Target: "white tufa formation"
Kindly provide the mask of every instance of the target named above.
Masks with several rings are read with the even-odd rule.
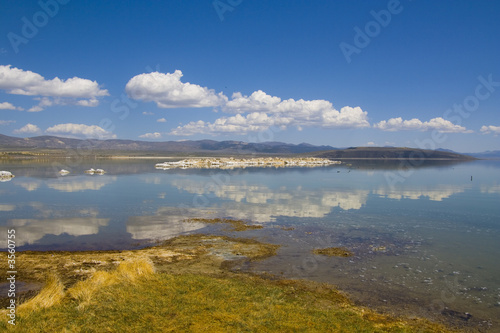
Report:
[[[14,176],[11,172],[7,171],[0,171],[0,181],[3,182],[10,181]]]
[[[263,158],[237,159],[232,157],[230,158],[197,158],[181,160],[182,161],[157,163],[155,167],[159,169],[182,168],[180,169],[194,168],[227,169],[253,167],[295,167],[308,167],[325,166],[335,164],[341,164],[341,161],[334,161],[327,159],[309,157],[301,158],[285,158],[275,157]]]
[[[96,174],[101,175],[102,175],[107,172],[102,169],[94,169],[92,168],[88,170],[83,171],[86,173],[92,175]]]

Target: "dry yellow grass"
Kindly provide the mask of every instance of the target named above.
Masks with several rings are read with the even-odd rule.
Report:
[[[83,280],[91,276],[97,271],[107,271],[116,269],[121,262],[135,260],[151,260],[156,265],[162,266],[169,263],[192,259],[200,253],[194,249],[183,249],[181,252],[171,248],[165,248],[161,246],[157,246],[136,251],[131,250],[123,251],[93,251],[71,252],[36,252],[28,251],[16,253],[16,266],[18,273],[17,279],[21,281],[33,281],[44,282],[49,272],[56,272],[64,285],[68,287],[78,281]],[[7,267],[6,252],[0,253],[0,271],[8,271]]]
[[[83,309],[92,299],[98,291],[100,289],[118,283],[118,280],[115,274],[104,271],[96,271],[89,279],[82,281],[77,282],[76,284],[67,291],[68,295],[73,298],[79,302],[78,309]]]
[[[116,274],[120,280],[127,280],[133,282],[138,278],[144,279],[151,275],[155,273],[155,269],[153,264],[151,260],[147,259],[146,260],[136,260],[125,262],[123,262],[118,266]]]
[[[66,295],[72,298],[79,302],[78,308],[82,309],[91,302],[100,289],[119,283],[133,283],[138,279],[144,280],[151,276],[155,271],[153,263],[147,259],[135,259],[122,262],[118,265],[116,270],[111,272],[105,271],[95,271],[90,278],[77,282],[65,292],[64,286],[58,277],[53,273],[49,274],[44,287],[41,290],[36,296],[24,303],[18,306],[17,313],[21,315],[25,315],[44,308],[49,308],[60,303]],[[2,314],[6,313],[6,310],[1,310]]]
[[[91,277],[86,280],[78,282],[70,288],[68,289],[67,294],[79,302],[78,308],[82,309],[91,302],[100,289],[119,283],[134,282],[139,278],[144,279],[152,275],[155,271],[153,263],[149,259],[139,260],[131,260],[120,263],[116,271],[111,272],[103,271],[96,271]]]
[[[35,297],[26,302],[22,304],[18,307],[18,312],[23,313],[29,313],[44,308],[48,308],[59,303],[63,298],[65,294],[63,285],[59,279],[55,274],[50,274],[44,287]]]

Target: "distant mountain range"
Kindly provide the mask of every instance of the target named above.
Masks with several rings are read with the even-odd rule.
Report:
[[[143,152],[149,154],[207,154],[214,155],[219,154],[223,155],[232,154],[306,154],[331,158],[418,158],[422,156],[428,159],[460,159],[481,158],[500,158],[500,151],[487,152],[474,154],[460,154],[446,149],[428,150],[423,150],[411,148],[381,147],[366,147],[338,148],[326,145],[318,146],[305,143],[293,144],[277,142],[250,143],[239,141],[190,140],[180,141],[150,142],[146,141],[122,140],[115,139],[105,140],[89,139],[85,140],[52,136],[40,136],[28,138],[13,137],[0,134],[0,151],[22,151],[49,150],[74,150],[81,149],[92,150],[108,153],[126,152],[135,153]]]
[[[500,150],[497,150],[493,151],[488,151],[476,153],[461,153],[464,155],[471,156],[475,158],[482,159],[500,159]],[[438,148],[440,149],[435,149],[438,151],[455,153],[457,152],[451,151],[453,150]]]
[[[471,156],[480,159],[500,159],[500,150],[495,150],[497,151],[489,151],[478,153],[469,153],[463,155],[466,155]]]
[[[113,140],[104,140],[90,139],[86,140],[49,136],[40,136],[29,138],[22,138],[12,137],[0,134],[0,150],[17,150],[22,149],[26,150],[39,149],[78,149],[82,147],[86,149],[124,151],[134,151],[176,153],[237,153],[245,154],[252,153],[276,153],[287,154],[306,153],[324,150],[331,150],[336,148],[329,146],[316,146],[305,143],[299,144],[290,144],[279,142],[249,143],[238,141],[190,140],[178,141],[155,142],[111,139]]]

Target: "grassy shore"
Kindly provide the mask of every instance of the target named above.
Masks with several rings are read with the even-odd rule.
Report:
[[[53,252],[20,252],[16,258],[18,280],[43,282],[44,286],[34,297],[18,300],[15,326],[8,324],[6,309],[1,312],[0,331],[25,332],[180,332],[184,331],[209,332],[448,332],[443,326],[420,319],[397,318],[377,313],[369,309],[353,305],[346,296],[332,286],[308,281],[275,279],[234,272],[231,268],[237,262],[257,260],[274,255],[278,246],[259,242],[254,240],[203,235],[177,237],[157,246],[139,250],[129,251]],[[2,259],[0,269],[6,271],[6,258]]]
[[[237,153],[215,151],[193,152],[171,151],[110,150],[101,150],[95,149],[82,151],[67,149],[39,149],[23,150],[13,149],[11,150],[0,148],[0,160],[38,160],[59,158],[66,159],[116,159],[120,160],[127,159],[155,159],[184,158],[208,158],[236,156],[240,158],[265,157],[276,157],[274,156],[284,157],[291,156],[306,157],[311,154],[273,153],[267,153],[261,152],[257,153],[249,152],[248,153],[242,152]]]

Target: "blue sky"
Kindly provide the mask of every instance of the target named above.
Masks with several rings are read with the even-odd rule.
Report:
[[[112,138],[155,141],[208,139],[219,140],[306,142],[340,147],[373,145],[452,149],[462,153],[500,149],[500,43],[498,38],[500,1],[425,1],[421,0],[359,1],[266,1],[262,0],[80,1],[63,0],[15,1],[0,0],[0,133],[20,137],[51,135],[84,138]]]

